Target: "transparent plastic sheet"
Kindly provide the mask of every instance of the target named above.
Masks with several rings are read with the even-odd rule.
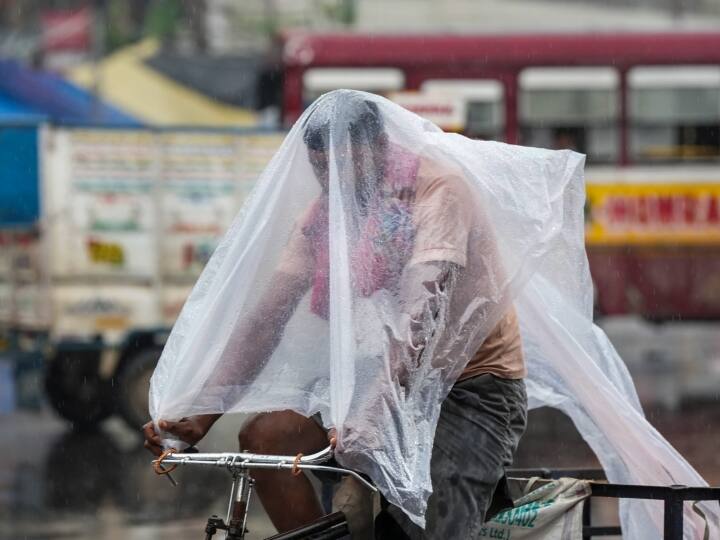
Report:
[[[571,416],[615,481],[667,482],[660,470],[677,470],[674,483],[700,484],[701,479],[644,420],[627,370],[591,320],[592,294],[583,242],[583,157],[577,154],[474,141],[441,130],[381,97],[354,91],[335,91],[319,98],[293,127],[198,280],[173,329],[151,382],[150,410],[153,420],[178,419],[192,414],[292,410],[307,416],[320,412],[325,425],[338,428],[338,461],[369,475],[387,497],[421,525],[430,489],[429,465],[433,436],[442,401],[471,357],[514,302],[519,315],[530,373],[529,387],[534,405],[558,406]],[[658,517],[641,512],[623,514],[628,537],[639,538]],[[629,459],[637,449],[646,460],[648,447],[661,464],[637,476]],[[587,383],[600,380],[608,386],[605,392],[586,394]],[[630,416],[636,431],[628,438]],[[594,378],[599,369],[606,379]]]
[[[573,419],[575,426],[598,457],[610,482],[626,484],[707,486],[702,478],[644,417],[633,388],[628,385],[629,378],[624,365],[604,333],[570,303],[561,301],[563,294],[543,276],[535,276],[516,301],[529,371],[527,383],[531,407],[550,406],[560,409]],[[620,500],[620,515],[625,538],[650,540],[662,537],[664,512],[661,501],[628,500]],[[720,537],[718,503],[697,503],[707,518],[707,523],[686,503],[684,539],[699,539]]]

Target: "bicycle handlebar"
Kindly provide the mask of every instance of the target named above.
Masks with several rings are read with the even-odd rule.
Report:
[[[199,465],[224,467],[233,472],[250,469],[265,469],[312,470],[351,475],[373,492],[377,492],[377,488],[355,471],[333,466],[321,465],[333,458],[333,447],[329,446],[323,450],[307,456],[300,455],[294,456],[255,454],[243,452],[235,453],[171,453],[162,460],[162,464],[189,465]],[[158,464],[158,459],[152,462]]]

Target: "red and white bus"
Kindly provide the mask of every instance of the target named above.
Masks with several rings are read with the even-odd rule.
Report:
[[[720,319],[720,33],[651,33],[477,36],[324,34],[288,33],[282,37],[284,89],[282,118],[287,126],[296,120],[305,106],[320,94],[336,88],[354,88],[383,94],[443,127],[474,137],[533,146],[575,149],[588,155],[587,248],[597,293],[597,309],[606,315],[636,313],[651,319]]]

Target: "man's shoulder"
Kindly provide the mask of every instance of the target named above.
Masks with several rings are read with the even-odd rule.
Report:
[[[418,196],[422,198],[426,194],[439,190],[450,190],[464,196],[469,195],[469,187],[460,167],[452,163],[442,160],[425,156],[421,156],[417,180],[417,190]]]

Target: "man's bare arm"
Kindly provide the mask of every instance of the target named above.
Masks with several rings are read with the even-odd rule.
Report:
[[[222,387],[251,382],[260,371],[277,346],[282,336],[285,325],[295,311],[299,302],[309,287],[309,278],[277,271],[274,275],[252,314],[238,325],[231,340],[232,347],[227,346],[214,373],[205,385],[205,391],[223,393]],[[159,428],[192,446],[204,437],[211,427],[222,415],[218,413],[191,416],[175,422],[159,420]],[[151,421],[143,426],[146,448],[156,455],[162,453],[162,440]]]
[[[213,376],[208,383],[209,386],[226,386],[240,383],[248,384],[257,376],[273,353],[280,341],[284,332],[285,326],[295,311],[300,301],[309,288],[310,280],[308,276],[290,274],[276,270],[263,294],[250,314],[238,323],[224,351]]]

